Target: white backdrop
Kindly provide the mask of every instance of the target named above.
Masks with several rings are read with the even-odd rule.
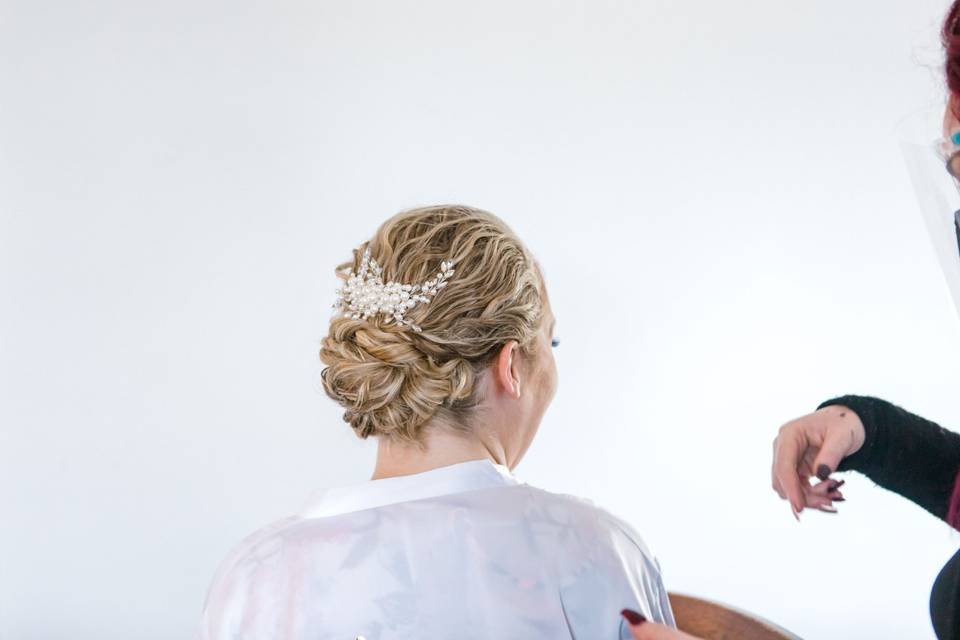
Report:
[[[320,388],[317,352],[337,283],[332,269],[387,216],[404,207],[459,201],[490,209],[511,223],[544,263],[558,322],[560,390],[517,476],[543,488],[589,497],[635,524],[660,558],[669,588],[729,602],[762,614],[807,638],[933,638],[926,604],[933,579],[960,539],[924,511],[858,477],[849,478],[840,515],[806,514],[798,525],[769,487],[770,444],[779,424],[847,391],[878,395],[959,429],[960,327],[925,234],[892,129],[901,117],[939,100],[936,32],[946,0],[548,2],[393,0],[362,2],[90,2],[1,0],[0,19],[0,639],[166,639],[191,637],[211,574],[228,549],[251,530],[299,507],[312,488],[362,481],[371,473],[374,444],[357,440]]]

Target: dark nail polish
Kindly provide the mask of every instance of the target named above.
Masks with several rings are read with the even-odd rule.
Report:
[[[836,489],[838,489],[845,484],[845,480],[840,480],[837,484],[835,488]]]
[[[827,480],[832,472],[828,466],[824,464],[818,466],[816,473],[817,477],[822,481]]]
[[[630,609],[623,609],[620,614],[632,625],[638,625],[646,622],[646,618],[640,614]]]
[[[835,497],[837,498],[832,498],[832,501],[835,502],[845,502],[845,498],[841,497]]]

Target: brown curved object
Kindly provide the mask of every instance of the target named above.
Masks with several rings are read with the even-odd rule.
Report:
[[[768,621],[749,613],[718,603],[682,594],[670,593],[669,597],[678,628],[687,633],[706,640],[802,640],[797,636]]]

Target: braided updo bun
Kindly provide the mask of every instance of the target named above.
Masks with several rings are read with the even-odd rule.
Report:
[[[338,276],[345,280],[351,268],[357,273],[365,248],[383,269],[383,280],[415,284],[433,277],[444,260],[453,260],[455,273],[429,303],[416,305],[404,315],[421,329],[417,332],[376,313],[365,320],[339,315],[332,319],[328,335],[321,342],[320,359],[325,366],[322,376],[325,392],[346,409],[343,417],[360,437],[381,436],[419,443],[423,425],[436,416],[455,428],[469,429],[471,411],[479,402],[477,381],[504,344],[513,339],[530,355],[541,322],[543,303],[542,280],[532,255],[504,222],[489,212],[464,206],[451,205],[420,208],[401,212],[383,223],[372,239],[355,250],[353,259],[336,267]]]

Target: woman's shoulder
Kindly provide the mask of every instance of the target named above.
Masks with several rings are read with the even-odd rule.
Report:
[[[572,629],[594,629],[600,612],[608,610],[610,620],[616,619],[620,609],[625,606],[641,611],[648,619],[667,624],[674,624],[666,591],[663,585],[659,563],[636,528],[610,510],[585,497],[531,488],[531,494],[557,527],[549,537],[559,570],[560,595]]]
[[[302,527],[303,519],[298,514],[276,520],[255,530],[238,541],[222,558],[207,589],[198,637],[202,639],[220,637],[218,630],[226,625],[238,606],[242,609],[250,598],[255,598],[254,587],[270,590],[280,586],[278,580],[283,574],[287,541]]]
[[[262,556],[264,551],[263,546],[280,537],[288,530],[296,526],[301,518],[295,515],[290,515],[261,526],[241,538],[230,550],[224,559],[223,564],[230,564],[252,553],[256,553]]]
[[[593,499],[570,494],[554,492],[527,485],[533,501],[540,503],[544,514],[548,516],[549,520],[560,526],[576,526],[580,531],[592,536],[595,542],[606,543],[622,550],[632,550],[653,561],[653,557],[644,539],[634,526],[605,507],[599,505]]]
[[[216,598],[218,592],[229,589],[234,574],[242,570],[245,565],[255,564],[260,566],[269,565],[271,557],[276,557],[280,551],[280,545],[286,533],[295,528],[302,519],[298,516],[289,516],[274,521],[255,530],[236,542],[222,558],[214,574],[207,597],[208,601]]]

